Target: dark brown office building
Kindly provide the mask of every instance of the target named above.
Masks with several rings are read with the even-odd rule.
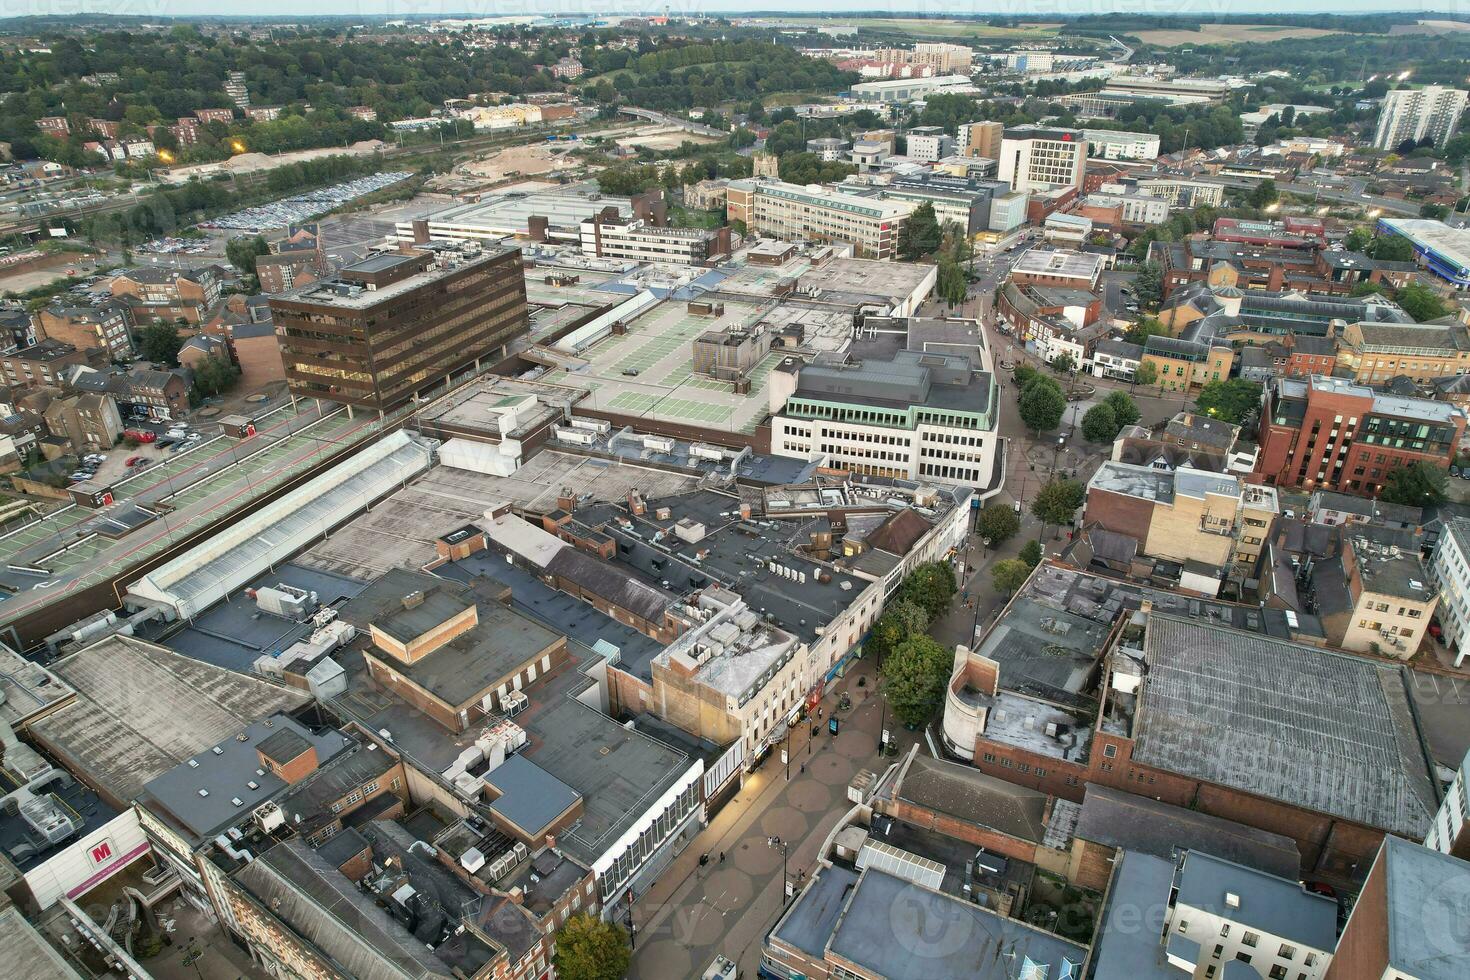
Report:
[[[378,255],[345,267],[335,276],[269,299],[274,322],[280,330],[280,345],[286,378],[292,394],[369,408],[390,409],[482,360],[501,360],[510,341],[528,330],[526,295],[519,248],[476,249],[473,245],[435,243],[401,252]]]

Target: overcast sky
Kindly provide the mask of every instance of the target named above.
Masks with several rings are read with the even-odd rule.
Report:
[[[1036,2],[936,0],[899,4],[891,0],[787,0],[775,3],[746,0],[685,0],[667,4],[671,13],[749,14],[752,10],[777,9],[789,12],[893,12],[901,16],[954,14],[1044,16],[1057,13],[1084,14],[1120,11],[1175,14],[1207,19],[1221,14],[1326,12],[1349,13],[1384,11],[1457,11],[1470,18],[1470,0],[1290,0],[1289,4],[1276,0],[1040,0]],[[427,16],[469,14],[474,16],[654,13],[665,9],[657,0],[385,0],[57,0],[0,0],[0,16],[63,14],[85,11],[143,16],[242,15],[278,17],[304,14]]]

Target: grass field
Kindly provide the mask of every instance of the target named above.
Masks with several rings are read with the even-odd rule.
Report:
[[[1287,39],[1316,38],[1340,32],[1311,28],[1287,27],[1270,25],[1230,24],[1202,25],[1198,31],[1184,30],[1153,30],[1137,32],[1135,36],[1147,44],[1164,47],[1184,46],[1219,45],[1243,43],[1263,43]]]

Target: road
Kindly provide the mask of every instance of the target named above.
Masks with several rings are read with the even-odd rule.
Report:
[[[1298,182],[1276,182],[1277,191],[1312,197],[1322,201],[1354,205],[1367,209],[1375,208],[1400,215],[1418,217],[1420,204],[1393,198],[1366,195],[1342,191],[1327,190],[1315,185]],[[1189,178],[1203,183],[1212,183],[1239,189],[1252,189],[1260,182],[1248,179],[1226,178],[1207,175],[1196,175]]]

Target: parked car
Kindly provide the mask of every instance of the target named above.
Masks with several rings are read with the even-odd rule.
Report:
[[[197,442],[202,440],[202,437],[200,433],[195,432],[193,433],[188,433],[186,437],[185,436],[187,442]]]
[[[127,467],[135,467],[145,460],[145,457],[138,455],[130,457],[124,462]]]
[[[124,436],[141,443],[154,443],[157,439],[157,434],[149,430],[143,429],[128,429],[124,431]]]

